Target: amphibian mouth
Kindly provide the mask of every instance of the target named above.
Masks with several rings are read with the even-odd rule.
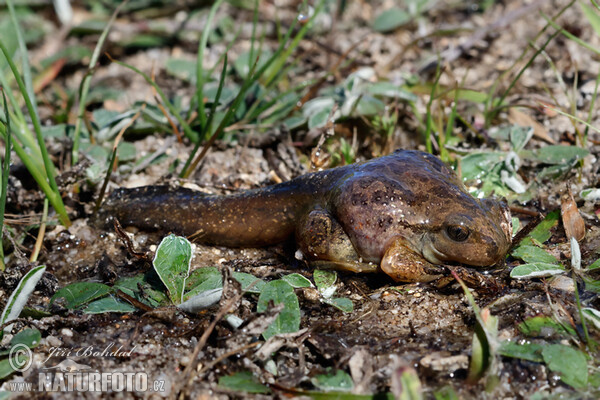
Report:
[[[226,196],[213,196],[182,188],[173,190],[164,185],[115,190],[105,204],[103,214],[116,218],[125,226],[132,225],[144,229],[168,231],[186,235],[202,243],[238,247],[254,247],[275,244],[294,237],[303,255],[311,264],[359,272],[372,272],[380,269],[397,281],[412,282],[426,282],[440,277],[444,270],[441,263],[456,262],[475,267],[492,266],[502,261],[511,244],[511,219],[507,204],[491,199],[477,199],[468,194],[456,174],[435,156],[419,151],[398,150],[392,154],[369,161],[304,175],[277,185]]]

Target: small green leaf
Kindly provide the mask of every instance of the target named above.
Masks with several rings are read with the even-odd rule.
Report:
[[[12,360],[9,358],[0,361],[0,380],[5,378],[11,375],[15,370],[11,364],[11,360],[13,364],[26,366],[28,358],[23,354],[19,353],[16,357],[16,360]]]
[[[106,297],[90,303],[83,312],[87,314],[97,314],[113,312],[116,313],[126,313],[135,312],[136,308],[130,304],[119,300],[111,296]]]
[[[560,210],[556,210],[547,214],[543,221],[535,227],[531,233],[525,238],[532,239],[535,244],[542,244],[551,238],[551,229],[558,224],[558,221],[560,217]],[[525,240],[521,243],[525,244],[526,242]]]
[[[598,259],[590,265],[587,269],[589,271],[595,270],[599,268],[600,268],[600,259]]]
[[[37,284],[42,277],[46,269],[44,265],[40,266],[34,267],[23,276],[19,282],[16,288],[11,294],[6,302],[5,308],[0,316],[0,325],[5,323],[18,317],[23,309],[29,298],[33,292]],[[2,338],[5,332],[11,332],[13,324],[11,324],[0,330],[0,339]]]
[[[14,335],[10,342],[10,346],[13,346],[17,344],[24,344],[30,348],[34,348],[38,346],[40,342],[41,338],[41,334],[39,330],[35,328],[29,328],[25,329]]]
[[[269,301],[273,301],[275,305],[283,303],[284,307],[275,320],[263,333],[263,337],[267,339],[274,335],[281,333],[289,333],[298,331],[300,326],[300,309],[298,299],[292,287],[287,282],[280,280],[274,280],[266,284],[261,293],[258,300],[257,307],[257,312],[263,312],[267,310]]]
[[[261,292],[266,284],[267,283],[253,275],[247,273],[237,272],[233,272],[232,276],[242,285],[242,289],[244,292],[255,293],[257,294]]]
[[[540,344],[528,342],[521,344],[516,342],[507,341],[502,342],[498,351],[500,355],[507,357],[516,358],[522,359],[535,362],[542,362],[543,358],[541,352],[544,346]]]
[[[576,335],[575,331],[571,326],[560,324],[550,317],[542,316],[538,316],[527,319],[518,325],[518,329],[526,336],[542,336],[547,337],[554,334],[567,335]]]
[[[0,350],[0,357],[4,356],[9,355],[12,347],[16,345],[24,345],[32,349],[38,346],[41,339],[41,335],[40,331],[35,328],[30,329],[25,329],[14,336],[11,340],[8,349],[4,350]]]
[[[358,100],[358,104],[352,104],[352,106],[356,106],[354,116],[371,116],[380,114],[384,111],[386,106],[384,102],[374,97],[367,95],[362,95]]]
[[[569,346],[558,344],[553,344],[544,347],[542,354],[543,358],[549,369],[560,374],[561,380],[565,383],[575,388],[582,388],[587,385],[588,379],[587,361],[584,353]]]
[[[543,263],[556,264],[559,262],[555,257],[544,250],[536,246],[523,245],[518,247],[511,252],[512,256],[520,259],[528,263]]]
[[[403,25],[404,25],[411,21],[412,17],[409,13],[397,7],[393,7],[384,11],[377,16],[373,22],[373,30],[384,33],[392,31]]]
[[[347,298],[328,298],[330,299],[326,299],[322,300],[326,303],[342,311],[347,313],[351,313],[353,310],[353,304],[351,300]]]
[[[322,270],[316,269],[313,274],[313,278],[316,286],[319,291],[327,290],[331,287],[334,286],[337,279],[337,275],[335,271],[331,270]]]
[[[125,162],[134,161],[136,158],[137,151],[136,147],[132,143],[126,142],[120,142],[117,148],[117,156],[120,162]]]
[[[512,223],[512,236],[517,235],[515,234],[519,231],[520,225],[520,220],[516,217],[511,217]]]
[[[592,308],[583,308],[582,313],[586,320],[591,321],[594,326],[597,330],[600,330],[600,311],[597,310]]]
[[[331,373],[318,375],[311,379],[311,382],[318,388],[324,391],[351,391],[354,387],[352,379],[349,374],[341,370],[337,370]]]
[[[477,180],[489,173],[495,165],[505,160],[506,154],[501,152],[479,152],[469,154],[462,158],[460,164],[462,177],[464,181]]]
[[[337,288],[336,289],[335,283],[337,279],[337,272],[330,270],[315,270],[313,274],[313,278],[316,286],[318,290],[322,297],[326,299],[330,299],[335,293]]]
[[[167,73],[181,80],[187,81],[193,85],[197,84],[196,83],[197,68],[195,60],[190,60],[175,58],[167,58],[165,68]]]
[[[184,295],[184,302],[204,292],[221,288],[223,287],[222,276],[217,267],[205,267],[203,268],[199,268],[193,271],[186,282],[186,289],[190,289]]]
[[[77,308],[91,301],[104,296],[111,292],[111,288],[109,286],[95,282],[75,282],[57,291],[51,299],[49,304],[53,304],[58,298],[65,298],[65,307],[69,309]]]
[[[551,164],[555,165],[560,164],[566,164],[575,159],[582,159],[589,154],[588,150],[576,146],[560,145],[549,145],[533,151],[533,156],[536,160],[546,164]]]
[[[329,116],[331,112],[331,110],[325,109],[321,110],[316,113],[311,115],[310,116],[308,120],[308,125],[309,129],[312,129],[324,127],[327,124]]]
[[[509,136],[511,144],[513,151],[517,152],[521,151],[533,136],[534,132],[533,127],[524,127],[513,125],[511,128]]]
[[[44,138],[66,138],[68,126],[65,124],[56,124],[58,125],[44,126],[41,128],[42,134]]]
[[[232,375],[219,378],[218,385],[223,388],[231,390],[249,393],[258,393],[263,394],[270,393],[270,389],[260,383],[256,377],[250,371],[242,371],[244,372],[239,372]]]
[[[510,273],[511,278],[522,279],[526,279],[552,276],[561,274],[565,272],[564,268],[559,265],[546,263],[528,263],[515,267]]]
[[[117,289],[122,291],[128,295],[134,297],[135,299],[152,307],[157,307],[161,305],[168,305],[170,301],[169,301],[168,297],[163,291],[159,290],[153,285],[148,282],[145,274],[139,274],[132,277],[124,277],[117,280],[113,285],[113,289]],[[162,290],[162,285],[160,287]]]
[[[400,86],[394,84],[390,82],[381,81],[370,84],[367,88],[368,93],[374,95],[398,99],[403,100],[410,102],[416,102],[419,98],[413,93]]]
[[[214,277],[221,277],[221,273],[217,267],[202,267],[192,270],[186,282],[186,290],[191,290],[197,286],[210,279],[214,279]]]
[[[313,286],[309,279],[308,279],[301,275],[297,273],[291,273],[293,274],[286,275],[281,278],[283,280],[289,284],[294,288],[304,288],[311,287]]]
[[[331,97],[317,97],[310,100],[305,103],[302,108],[302,115],[308,118],[308,123],[309,129],[311,129],[325,126],[328,120],[328,118],[335,104],[335,100]]]
[[[175,304],[180,304],[183,300],[183,294],[185,286],[185,282],[189,274],[192,254],[191,244],[186,238],[177,236],[171,234],[163,239],[157,248],[153,264],[154,268],[161,280],[168,290],[170,299]]]

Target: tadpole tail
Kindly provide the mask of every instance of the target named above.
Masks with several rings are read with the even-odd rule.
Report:
[[[213,196],[182,187],[174,188],[165,185],[159,186],[148,186],[129,189],[121,188],[113,191],[101,208],[98,217],[100,224],[110,226],[116,217],[123,226],[135,226],[143,230],[159,231],[187,236],[192,240],[204,243],[228,246],[262,246],[281,242],[293,235],[298,216],[311,200],[309,196],[296,192],[292,195],[290,184],[282,184],[263,189],[251,190],[227,196]]]

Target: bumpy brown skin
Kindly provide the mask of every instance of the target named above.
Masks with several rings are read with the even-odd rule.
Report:
[[[490,199],[478,200],[469,195],[455,173],[434,156],[418,151],[397,150],[393,154],[366,162],[304,175],[282,184],[228,196],[207,196],[191,190],[180,188],[173,190],[165,186],[152,186],[114,191],[103,208],[103,218],[117,217],[124,226],[133,225],[139,228],[175,232],[204,243],[228,246],[264,246],[284,241],[294,235],[303,254],[312,264],[360,272],[375,272],[379,267],[396,281],[425,282],[438,278],[444,269],[438,265],[448,262],[457,262],[477,267],[495,265],[503,260],[511,242],[511,218],[506,204]],[[457,238],[452,235],[452,227],[461,226],[463,235]]]

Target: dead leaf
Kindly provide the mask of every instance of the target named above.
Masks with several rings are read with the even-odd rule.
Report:
[[[538,122],[533,118],[527,114],[520,111],[516,108],[509,108],[509,113],[508,118],[511,123],[521,126],[527,127],[529,126],[533,128],[533,134],[536,138],[544,141],[551,144],[556,144],[553,138],[548,135],[547,130]]]
[[[562,195],[561,200],[561,212],[563,224],[565,229],[566,235],[569,240],[573,237],[579,242],[585,237],[585,224],[583,219],[579,212],[579,211],[573,197],[570,187],[567,187],[567,192]]]

